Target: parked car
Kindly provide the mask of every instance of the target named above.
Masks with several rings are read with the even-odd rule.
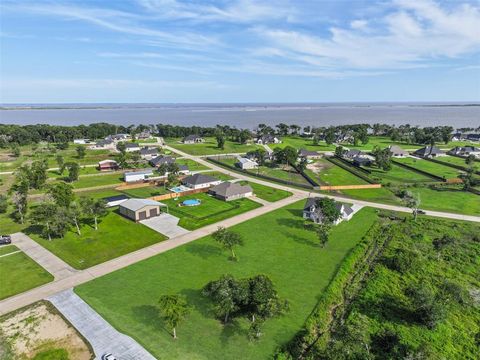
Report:
[[[426,211],[422,210],[418,210],[417,213],[423,215],[427,214],[426,213]]]
[[[0,245],[4,245],[11,244],[11,237],[8,235],[0,235]]]
[[[113,354],[109,353],[104,353],[106,354],[102,355],[102,360],[117,360],[117,359]]]

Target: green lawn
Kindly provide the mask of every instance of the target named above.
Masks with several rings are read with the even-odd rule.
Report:
[[[180,218],[179,225],[189,230],[193,230],[234,216],[259,207],[263,205],[246,198],[227,202],[217,199],[204,193],[191,195],[183,196],[177,200],[173,199],[161,201],[169,206],[169,213]],[[201,204],[197,206],[177,206],[186,199],[197,199],[201,200]]]
[[[190,144],[183,144],[178,141],[182,139],[165,139],[166,144],[179,150],[187,153],[193,155],[208,155],[230,153],[244,153],[255,149],[260,146],[253,144],[241,144],[230,141],[229,140],[225,141],[224,149],[220,149],[217,147],[217,143],[215,139],[206,137],[204,143]]]
[[[209,172],[204,172],[205,175],[211,176],[216,178],[220,180],[226,181],[236,179],[232,176],[228,175],[221,172],[215,171],[207,171]]]
[[[293,337],[317,303],[318,298],[334,276],[339,265],[348,253],[360,240],[376,219],[375,210],[364,208],[348,222],[344,222],[333,228],[328,244],[323,249],[319,247],[316,235],[313,231],[304,229],[301,213],[304,200],[235,226],[231,229],[243,235],[246,244],[238,249],[239,262],[228,261],[228,255],[209,236],[77,287],[75,291],[118,330],[132,336],[158,358],[171,359],[263,359],[272,358],[274,351]],[[249,342],[247,338],[248,323],[241,318],[234,324],[224,326],[214,318],[209,302],[201,295],[200,290],[207,283],[227,273],[240,278],[264,273],[272,279],[281,298],[289,299],[290,311],[283,316],[267,320],[263,329],[264,335],[256,342]],[[174,341],[164,328],[156,307],[159,297],[163,294],[184,294],[192,308],[191,314],[178,328],[178,340]]]
[[[34,226],[28,228],[24,231],[36,241],[75,268],[80,269],[84,269],[131,252],[166,239],[166,237],[141,224],[132,221],[116,213],[116,211],[111,209],[108,215],[101,220],[98,230],[96,232],[92,225],[86,224],[81,227],[82,235],[78,236],[73,230],[70,230],[63,239],[55,239],[51,241],[41,238],[38,234],[39,229]]]
[[[394,160],[404,164],[409,165],[417,169],[422,170],[437,176],[448,178],[457,178],[461,171],[458,170],[451,167],[432,162],[424,159],[408,157],[406,158],[399,158]],[[439,158],[441,161],[442,157]]]
[[[343,185],[364,185],[369,183],[364,180],[325,159],[317,159],[314,163],[309,165],[306,171],[307,174],[322,185],[330,185],[334,186]],[[319,169],[316,173],[308,168],[315,168]]]
[[[474,215],[479,216],[480,214],[480,196],[475,194],[458,190],[449,190],[441,191],[424,187],[410,187],[408,190],[418,195],[421,201],[420,208],[425,209]]]
[[[53,276],[45,270],[23,252],[19,252],[11,255],[0,257],[0,277],[1,281],[0,292],[0,300],[31,289],[49,282],[53,280]]]
[[[288,197],[292,195],[291,192],[267,186],[253,182],[241,181],[242,186],[247,184],[251,186],[253,190],[255,195],[259,198],[271,202],[275,202]]]
[[[260,166],[256,169],[250,170],[250,172],[255,174],[259,174],[271,177],[275,179],[279,179],[306,185],[310,185],[306,179],[293,168],[289,166],[284,170],[282,166],[278,167]]]
[[[11,245],[4,245],[0,246],[0,256],[3,255],[11,253],[19,250],[15,245],[9,244]]]
[[[384,184],[389,183],[398,184],[411,183],[432,182],[437,181],[429,177],[415,172],[402,167],[393,163],[390,171],[385,171],[377,167],[373,166],[370,167],[364,166],[364,168],[371,171],[370,177],[375,180],[375,179],[379,179],[380,182]]]
[[[180,158],[176,160],[176,163],[179,165],[186,165],[190,168],[188,169],[193,172],[194,171],[205,170],[209,169],[209,168],[193,160],[184,158]]]
[[[119,193],[123,193],[133,198],[146,198],[150,197],[164,194],[169,193],[168,186],[165,190],[162,186],[147,186],[149,187],[135,188],[136,189],[123,190]]]
[[[80,176],[84,175],[99,174],[103,174],[95,167],[88,166],[90,167],[81,166],[79,172]],[[64,177],[68,175],[68,171],[66,169],[62,175],[60,174],[59,170],[49,170],[47,173],[48,178],[53,178],[62,180]]]
[[[466,164],[466,163],[465,159],[453,156],[444,156],[437,158],[437,160],[448,163],[460,166],[467,168],[470,166]],[[480,171],[480,162],[474,161],[473,163],[473,167],[476,171]]]

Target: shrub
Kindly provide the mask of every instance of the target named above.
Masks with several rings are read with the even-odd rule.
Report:
[[[0,213],[6,213],[6,212],[8,208],[8,199],[6,195],[0,195]]]

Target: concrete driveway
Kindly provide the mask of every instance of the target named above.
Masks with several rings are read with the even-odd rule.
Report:
[[[106,353],[111,353],[120,360],[156,360],[153,356],[134,340],[128,336],[119,332],[106,321],[77,295],[73,291],[73,289],[68,289],[47,298],[65,317],[87,340],[91,345],[95,353],[96,359],[101,359],[101,356]]]
[[[148,219],[140,221],[140,223],[170,238],[176,237],[182,235],[189,233],[189,231],[177,225],[180,219],[170,214],[163,213],[158,216]]]

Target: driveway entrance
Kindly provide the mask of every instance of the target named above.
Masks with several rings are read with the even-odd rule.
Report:
[[[140,221],[144,225],[168,237],[168,238],[172,238],[178,236],[188,233],[189,231],[179,226],[178,227],[179,218],[165,213],[163,213],[158,216],[148,219]]]

